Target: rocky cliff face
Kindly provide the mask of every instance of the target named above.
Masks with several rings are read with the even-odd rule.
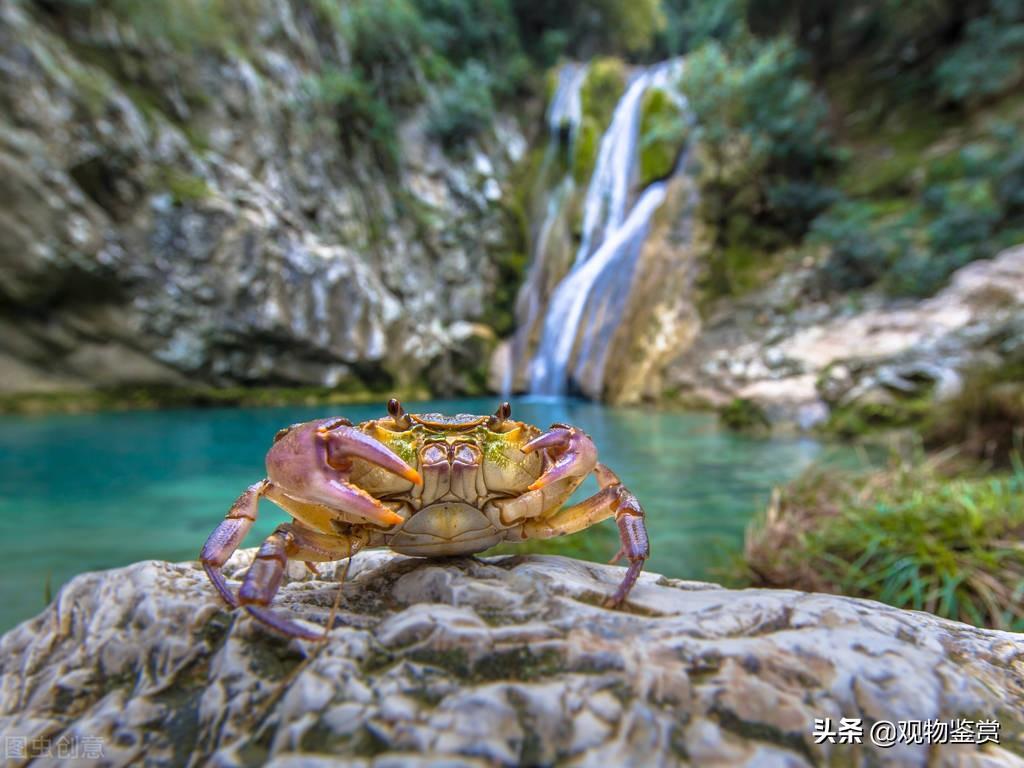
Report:
[[[621,577],[622,569],[545,556],[425,561],[372,551],[355,557],[326,643],[280,639],[245,616],[227,613],[197,565],[151,562],[75,577],[44,613],[0,638],[0,734],[43,743],[98,741],[106,765],[186,765],[697,765],[701,766],[778,765],[1024,766],[1024,643],[1020,635],[976,628],[863,600],[788,591],[727,589],[644,574],[625,612],[597,607]],[[874,746],[865,732],[862,744],[815,743],[815,718],[861,718],[867,727],[880,720],[999,719],[999,743]],[[299,564],[277,598],[277,610],[325,626],[339,591],[337,581],[314,579]],[[254,550],[238,552],[225,570],[236,577],[251,561]]]
[[[425,132],[421,107],[399,125],[400,162],[388,171],[366,150],[338,140],[346,129],[310,97],[311,80],[327,65],[345,67],[346,45],[305,3],[247,2],[244,44],[176,48],[171,34],[154,41],[90,4],[0,2],[0,342],[1,390],[17,390],[131,383],[303,383],[331,385],[353,379],[376,384],[421,380],[465,359],[477,366],[489,332],[475,322],[484,314],[497,276],[489,255],[504,246],[506,219],[499,204],[503,173],[526,147],[516,123],[500,119],[489,136],[452,161]]]

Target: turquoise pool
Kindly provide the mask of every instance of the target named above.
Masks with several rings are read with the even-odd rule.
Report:
[[[262,476],[263,454],[279,426],[324,415],[345,415],[355,421],[383,414],[383,406],[366,406],[193,410],[0,418],[0,522],[5,550],[0,558],[0,632],[42,610],[48,582],[54,593],[65,580],[80,572],[117,566],[143,559],[191,559],[242,488]],[[711,568],[724,551],[737,548],[751,515],[766,502],[772,486],[792,477],[815,460],[851,461],[850,451],[801,437],[756,439],[722,431],[713,415],[608,407],[588,402],[513,400],[513,416],[545,426],[556,421],[578,424],[594,437],[604,461],[638,494],[647,511],[653,550],[649,568],[675,577],[712,578]],[[606,560],[616,549],[613,523],[565,540],[566,552]],[[410,411],[493,412],[496,399],[407,403]],[[253,546],[284,517],[273,505],[264,502],[257,526],[246,545]],[[597,486],[589,479],[583,490],[591,493]]]

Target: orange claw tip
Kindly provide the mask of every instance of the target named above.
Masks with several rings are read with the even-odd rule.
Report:
[[[530,491],[539,490],[547,485],[547,481],[543,477],[539,478],[526,487]]]
[[[402,471],[401,476],[416,485],[423,485],[423,480],[419,472],[409,466],[407,469]]]

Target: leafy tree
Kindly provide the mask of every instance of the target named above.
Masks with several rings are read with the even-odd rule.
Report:
[[[696,118],[703,216],[717,226],[719,246],[744,245],[771,246],[801,236],[812,218],[831,201],[831,193],[822,178],[835,163],[831,137],[825,122],[827,111],[824,100],[799,73],[799,56],[791,43],[781,40],[748,44],[746,54],[734,55],[716,41],[709,41],[688,56],[681,84]]]
[[[431,109],[430,118],[430,130],[448,147],[459,145],[484,131],[493,119],[494,105],[491,93],[491,81],[487,71],[479,62],[471,61],[456,74],[451,84],[442,90]]]
[[[659,0],[511,0],[514,13],[518,22],[521,39],[528,41],[532,54],[545,64],[553,63],[554,57],[563,52],[582,58],[588,58],[599,53],[610,54],[643,54],[649,51],[667,21]]]

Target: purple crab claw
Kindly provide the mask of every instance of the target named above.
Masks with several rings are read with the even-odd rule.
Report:
[[[523,453],[529,454],[541,449],[548,449],[553,462],[540,477],[528,486],[529,491],[538,490],[555,482],[570,477],[583,477],[594,469],[597,459],[597,452],[592,440],[584,433],[576,428],[555,425],[552,429],[527,443],[522,449]]]
[[[317,428],[317,434],[327,442],[328,463],[332,466],[340,469],[346,466],[353,457],[361,458],[410,481],[416,485],[422,485],[423,480],[419,472],[409,465],[387,447],[375,439],[348,425],[334,426],[326,424]]]

